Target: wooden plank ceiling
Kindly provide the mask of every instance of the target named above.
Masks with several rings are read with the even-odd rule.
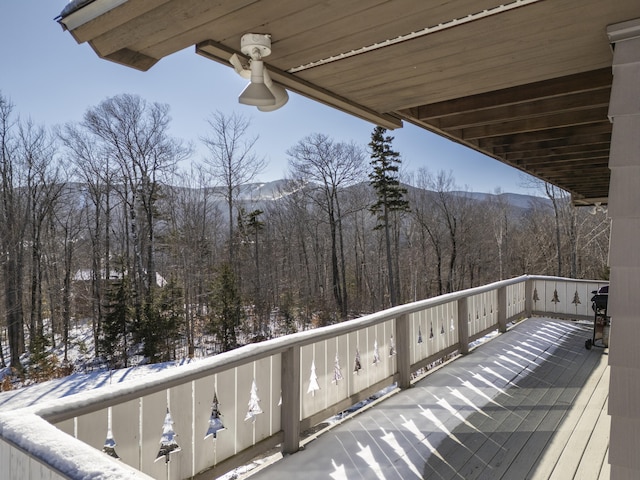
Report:
[[[609,185],[608,159],[611,131],[607,113],[612,80],[611,68],[612,52],[606,33],[606,26],[640,17],[640,0],[516,0],[504,4],[499,0],[418,1],[414,0],[217,0],[73,0],[58,19],[79,43],[88,42],[100,57],[145,71],[165,56],[195,45],[196,53],[229,66],[229,56],[240,53],[240,39],[244,33],[270,33],[273,53],[263,59],[273,80],[298,93],[393,130],[408,121],[568,190],[579,205],[607,201]]]

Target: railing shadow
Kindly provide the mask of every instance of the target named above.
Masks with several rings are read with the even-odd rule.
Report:
[[[452,430],[437,447],[438,455],[430,455],[423,471],[423,478],[492,478],[531,478],[539,459],[553,438],[600,359],[601,350],[591,351],[585,349],[583,341],[590,336],[590,329],[575,327],[564,331],[562,322],[529,321],[541,325],[540,331],[516,332],[521,339],[513,339],[509,334],[485,350],[499,356],[492,360],[483,353],[482,366],[486,361],[492,364],[493,374],[475,373],[465,380],[486,392],[492,390],[483,380],[491,381],[497,393],[486,399],[476,412],[467,407],[468,415],[464,416],[464,422]],[[464,368],[470,357],[461,362],[458,368]],[[528,349],[533,343],[537,348]]]
[[[601,357],[601,350],[588,351],[583,346],[590,333],[589,327],[570,322],[545,319],[528,319],[500,336],[432,372],[409,388],[348,420],[308,445],[305,450],[287,457],[253,476],[251,480],[299,478],[301,471],[307,480],[326,478],[442,479],[501,478],[528,478],[545,448],[551,440]]]

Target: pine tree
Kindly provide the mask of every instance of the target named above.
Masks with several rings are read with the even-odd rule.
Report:
[[[386,129],[377,125],[374,130],[369,144],[372,159],[370,163],[374,170],[369,174],[370,184],[375,190],[377,195],[377,201],[370,208],[371,213],[377,217],[376,230],[384,230],[385,238],[390,301],[392,306],[398,305],[399,283],[397,276],[394,276],[393,261],[391,250],[392,243],[390,230],[392,225],[391,212],[409,212],[409,203],[404,197],[408,191],[401,186],[398,177],[399,166],[401,162],[399,153],[391,149],[393,137],[385,135]]]
[[[236,279],[230,264],[226,263],[221,266],[219,274],[213,285],[211,303],[210,331],[216,336],[221,345],[222,351],[228,351],[237,347],[237,330],[244,316],[241,304],[240,294]]]
[[[112,367],[128,366],[128,348],[130,339],[131,321],[130,291],[129,282],[129,277],[123,275],[121,279],[111,284],[108,289],[107,296],[106,314],[103,321],[101,335],[99,343],[99,350],[103,356]]]
[[[177,284],[174,278],[161,288],[155,288],[149,296],[145,299],[145,303],[142,307],[140,318],[134,325],[134,334],[135,342],[142,344],[142,354],[152,363],[169,361],[176,358],[176,346],[185,333],[184,302],[183,290]]]
[[[30,351],[28,373],[30,379],[36,382],[40,382],[48,380],[55,377],[58,364],[57,358],[48,348],[50,343],[46,335],[35,335],[30,345]]]
[[[135,342],[142,344],[142,354],[148,359],[150,363],[157,363],[161,361],[160,347],[164,333],[161,328],[160,312],[157,303],[151,298],[147,298],[148,303],[143,305],[139,321],[135,325]]]
[[[177,359],[176,348],[180,340],[184,337],[185,331],[184,304],[184,295],[182,290],[178,285],[173,277],[160,291],[158,304],[159,316],[157,330],[160,331],[159,348],[158,354],[161,361],[167,361]]]

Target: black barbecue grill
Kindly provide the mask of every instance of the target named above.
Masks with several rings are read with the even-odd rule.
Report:
[[[592,291],[593,297],[591,298],[592,304],[592,308],[594,312],[594,321],[593,336],[585,341],[585,347],[590,350],[592,346],[604,347],[604,348],[608,347],[608,342],[610,322],[610,318],[607,313],[609,286],[601,286],[598,290]]]

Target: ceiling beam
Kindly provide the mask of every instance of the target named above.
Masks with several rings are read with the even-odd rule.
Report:
[[[460,136],[464,139],[478,139],[486,137],[512,135],[531,132],[542,132],[558,128],[569,127],[601,122],[607,119],[608,106],[601,106],[592,109],[584,110],[577,112],[566,112],[553,114],[540,117],[533,117],[510,121],[505,121],[497,124],[483,125],[462,129]]]
[[[582,149],[600,148],[609,150],[611,136],[610,132],[592,135],[578,135],[567,138],[557,139],[541,140],[510,145],[502,145],[492,147],[493,153],[497,155],[508,155],[513,153],[539,155],[544,155],[544,152],[579,151]]]
[[[612,73],[610,67],[597,70],[533,83],[527,85],[512,87],[501,90],[484,93],[416,107],[406,110],[407,114],[421,121],[483,109],[490,109],[498,105],[508,105],[517,104],[539,99],[551,98],[565,95],[571,93],[588,92],[605,88],[610,88],[612,83]]]
[[[611,135],[612,127],[608,119],[603,119],[602,121],[585,125],[571,127],[571,126],[531,132],[514,133],[502,135],[498,135],[488,138],[482,138],[478,139],[478,144],[480,148],[491,152],[494,146],[515,146],[515,145],[556,140],[561,141],[566,141],[569,145],[573,136],[585,136],[606,134]]]
[[[569,94],[559,97],[548,98],[503,106],[498,106],[488,109],[484,109],[446,116],[433,120],[433,124],[444,130],[466,128],[503,122],[507,120],[511,121],[554,114],[561,112],[579,112],[589,109],[608,106],[611,91],[610,86],[589,92],[582,92],[575,94]]]

